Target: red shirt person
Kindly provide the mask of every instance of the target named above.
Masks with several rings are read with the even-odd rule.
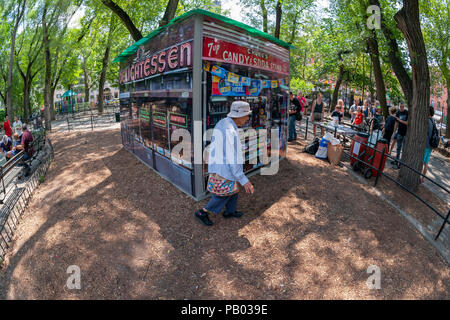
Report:
[[[363,122],[364,118],[364,114],[359,106],[358,106],[353,123],[353,125],[357,126],[361,126]]]
[[[297,98],[299,100],[301,107],[301,112],[303,112],[304,108],[306,105],[306,100],[304,96],[303,96],[301,91],[299,91]]]
[[[11,137],[12,135],[12,131],[9,120],[8,116],[6,114],[5,120],[3,125],[3,129],[4,131],[6,136]]]

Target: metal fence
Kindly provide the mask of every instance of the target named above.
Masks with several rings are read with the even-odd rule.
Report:
[[[0,201],[1,206],[0,211],[0,261],[2,261],[22,215],[27,205],[33,191],[38,186],[46,172],[54,155],[52,144],[48,138],[42,136],[35,139],[33,145],[35,149],[35,154],[30,158],[29,162],[36,161],[34,169],[26,181],[22,175],[24,170],[21,169],[20,165],[24,164],[24,151],[20,152],[0,167],[1,193],[3,195]],[[41,153],[45,146],[46,153]]]
[[[347,142],[356,142],[361,144],[366,150],[370,150],[374,154],[377,152],[381,154],[381,160],[378,167],[373,166],[369,161],[363,158],[354,156],[345,144],[346,141],[341,141],[339,136],[339,140],[344,143],[344,149],[343,154],[349,159],[354,159],[355,162],[371,170],[375,170],[377,173],[374,183],[375,187],[382,176],[393,182],[398,186],[405,190],[416,198],[437,215],[444,220],[435,238],[436,241],[445,227],[449,223],[450,207],[447,213],[442,213],[425,200],[415,192],[399,182],[396,178],[382,171],[383,160],[386,156],[386,161],[389,159],[396,160],[399,166],[403,166],[412,171],[420,177],[422,177],[426,179],[448,194],[450,193],[450,191],[444,186],[437,182],[411,167],[405,162],[395,158],[389,154],[385,152],[385,148],[381,151],[371,144],[362,142],[354,139],[353,135],[346,135],[342,140],[347,140]],[[330,129],[322,123],[314,122],[310,122],[322,128],[326,131],[333,133],[335,138],[338,138],[338,131],[336,126],[334,130]],[[305,140],[307,140],[310,120],[306,117],[305,136]],[[364,129],[358,128],[350,125],[346,125],[358,131],[364,131]],[[355,169],[353,168],[343,163],[343,165],[350,169]]]
[[[117,106],[107,108],[101,115],[96,111],[83,112],[71,114],[67,114],[63,117],[59,117],[57,120],[52,122],[52,129],[59,131],[91,130],[105,128],[110,127],[114,124],[121,121],[120,120],[119,106]]]

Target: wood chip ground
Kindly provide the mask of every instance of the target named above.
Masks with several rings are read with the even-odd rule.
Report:
[[[289,146],[288,158],[281,163],[277,176],[255,176],[250,179],[256,188],[253,195],[241,194],[238,207],[247,213],[241,219],[227,220],[220,216],[211,217],[215,225],[207,228],[192,217],[195,210],[207,202],[197,203],[145,166],[121,146],[120,132],[116,130],[91,132],[59,133],[52,136],[55,152],[55,158],[42,185],[36,190],[20,224],[0,273],[0,299],[450,299],[450,270],[434,248],[394,210],[384,203],[344,170],[301,152],[301,146],[295,143]],[[81,268],[81,290],[69,290],[66,285],[69,275],[67,270],[72,264]],[[369,276],[367,270],[370,265],[379,266],[381,273],[381,290],[370,290],[366,283]],[[408,210],[425,210],[420,206]]]

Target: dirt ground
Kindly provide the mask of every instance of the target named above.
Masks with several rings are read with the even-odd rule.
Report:
[[[197,203],[155,173],[122,148],[119,130],[79,133],[59,133],[52,136],[55,158],[42,185],[36,190],[20,224],[0,274],[0,299],[450,299],[450,270],[436,250],[399,214],[380,200],[342,168],[333,168],[327,163],[300,152],[301,146],[295,143],[288,148],[288,159],[283,161],[276,176],[255,176],[250,179],[256,188],[253,195],[241,194],[239,206],[247,214],[240,219],[226,220],[219,216],[211,217],[215,225],[209,228],[194,219],[193,212],[207,201]],[[81,268],[81,290],[69,290],[66,285],[68,277],[67,268],[75,264]],[[370,265],[379,266],[381,273],[381,290],[369,289],[366,282],[370,275],[366,272]]]

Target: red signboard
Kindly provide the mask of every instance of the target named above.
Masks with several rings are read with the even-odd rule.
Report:
[[[244,47],[231,42],[228,42],[223,40],[204,37],[203,40],[203,59],[211,61],[226,62],[226,63],[242,65],[260,69],[262,69],[287,75],[289,74],[289,61],[280,59],[260,50]]]

